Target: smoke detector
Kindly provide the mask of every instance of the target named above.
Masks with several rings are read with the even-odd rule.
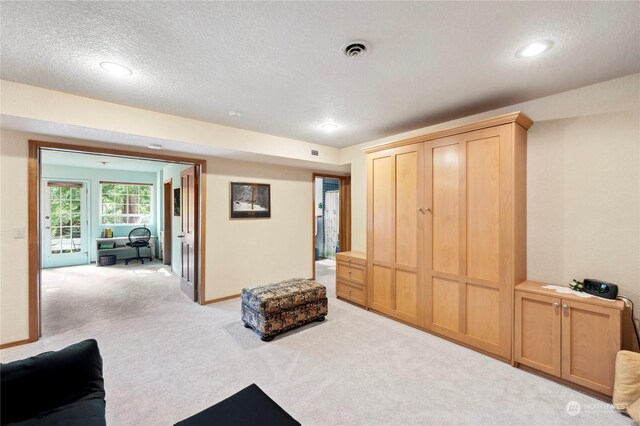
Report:
[[[367,53],[370,49],[370,45],[368,42],[361,40],[355,40],[357,41],[352,41],[342,46],[341,51],[349,58],[354,60],[358,60]]]

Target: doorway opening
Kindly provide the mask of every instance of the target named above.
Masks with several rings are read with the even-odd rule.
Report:
[[[181,289],[194,302],[205,304],[204,257],[204,221],[205,201],[202,189],[206,164],[205,160],[131,151],[29,140],[29,341],[37,341],[42,335],[43,305],[60,307],[69,301],[61,297],[66,288],[72,299],[94,300],[104,313],[108,311],[105,295],[113,294],[130,302],[131,290],[136,287],[126,284],[149,283],[153,280],[176,289],[179,298]],[[177,233],[188,234],[190,238],[181,245]],[[189,175],[188,188],[181,188],[185,174]],[[118,291],[105,294],[111,284]],[[60,324],[54,324],[50,329],[61,330]],[[118,276],[121,282],[115,283],[111,276]],[[179,195],[184,192],[189,194],[186,200]],[[120,307],[123,303],[113,302],[113,306]],[[61,312],[78,310],[62,308]],[[51,315],[47,318],[57,318],[61,315]]]
[[[314,174],[313,230],[313,248],[314,278],[318,280],[324,278],[329,285],[335,274],[335,259],[336,253],[350,250],[350,233],[350,177],[320,174]]]

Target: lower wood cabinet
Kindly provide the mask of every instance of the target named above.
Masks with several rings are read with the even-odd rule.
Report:
[[[621,349],[621,319],[625,304],[619,300],[608,300],[596,297],[582,297],[575,293],[562,293],[542,283],[527,281],[515,287],[515,339],[514,358],[515,362],[576,384],[608,396],[612,396],[616,353]]]
[[[359,252],[342,252],[336,254],[336,296],[367,308],[366,271],[366,254]]]

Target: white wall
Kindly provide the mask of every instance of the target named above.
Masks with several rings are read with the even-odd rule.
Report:
[[[432,132],[509,112],[522,111],[535,121],[528,133],[528,205],[527,209],[528,231],[528,278],[565,285],[573,279],[600,278],[620,285],[620,293],[631,298],[638,307],[636,317],[640,314],[640,73],[630,76],[421,129],[347,148],[341,152],[341,161],[351,163],[352,205],[352,250],[366,251],[366,163],[363,148]]]
[[[207,157],[206,187],[207,211],[206,260],[206,301],[240,293],[243,287],[263,284],[294,277],[312,277],[312,220],[313,178],[310,170]],[[28,239],[12,239],[13,227],[27,227],[28,212],[27,179],[28,139],[34,139],[79,144],[88,142],[10,131],[2,129],[0,133],[0,218],[0,344],[28,339]],[[229,220],[229,190],[231,181],[271,183],[272,214],[270,219]],[[174,225],[179,230],[179,218],[175,218]],[[173,186],[180,185],[177,178]]]

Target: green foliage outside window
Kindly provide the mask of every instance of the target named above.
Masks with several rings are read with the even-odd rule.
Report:
[[[55,186],[50,186],[50,220],[51,242],[51,254],[70,253],[81,252],[80,242],[72,239],[81,239],[81,188],[77,187]]]
[[[145,185],[105,183],[101,185],[101,210],[100,214],[101,220],[101,224],[106,225],[133,224],[146,224],[151,222],[151,201],[152,185]]]

